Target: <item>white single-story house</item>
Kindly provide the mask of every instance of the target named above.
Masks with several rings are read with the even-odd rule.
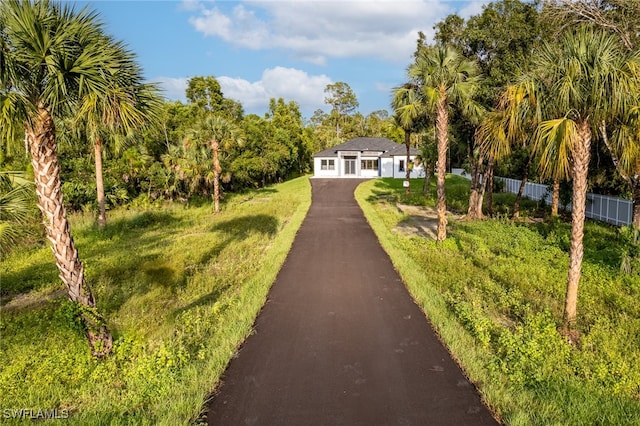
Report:
[[[334,177],[346,178],[350,177],[365,178],[385,177],[406,178],[406,168],[409,167],[411,171],[410,178],[424,177],[424,167],[415,161],[419,151],[415,148],[410,148],[410,161],[407,165],[406,152],[406,146],[384,138],[358,137],[313,155],[314,163],[314,176],[323,178]]]

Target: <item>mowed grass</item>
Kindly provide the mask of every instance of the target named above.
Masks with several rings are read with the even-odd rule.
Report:
[[[250,334],[253,321],[261,308],[310,205],[310,186],[307,178],[300,178],[273,187],[228,197],[221,214],[212,215],[210,203],[199,207],[172,205],[145,210],[119,210],[111,212],[106,229],[98,230],[91,216],[71,216],[72,230],[80,255],[86,266],[86,275],[115,339],[113,354],[102,362],[91,358],[74,307],[58,290],[62,289],[49,247],[14,253],[0,263],[3,305],[0,320],[0,417],[11,424],[14,410],[57,410],[58,415],[69,416],[65,424],[96,425],[162,424],[169,425],[188,424],[198,421],[204,403],[240,343]]]
[[[476,383],[484,399],[506,425],[640,425],[640,276],[620,273],[619,265],[626,246],[618,228],[589,221],[585,233],[585,253],[578,305],[579,327],[582,338],[579,347],[570,346],[557,331],[561,323],[567,272],[570,225],[557,220],[543,223],[527,221],[517,223],[504,219],[492,219],[475,222],[451,220],[447,240],[438,244],[421,236],[407,236],[393,231],[397,224],[407,218],[395,207],[397,202],[435,206],[434,187],[430,199],[421,195],[421,181],[411,181],[411,195],[405,197],[401,181],[383,179],[365,182],[356,189],[356,196],[368,220],[415,299],[471,379]],[[469,183],[450,175],[447,185],[450,204],[461,212],[465,211]],[[527,203],[528,215],[539,208],[534,203]],[[508,205],[498,205],[497,210],[508,211]]]

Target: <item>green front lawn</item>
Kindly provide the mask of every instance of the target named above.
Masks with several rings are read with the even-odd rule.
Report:
[[[507,425],[640,425],[640,276],[620,273],[619,265],[627,244],[617,228],[588,220],[585,236],[585,254],[578,307],[579,323],[582,339],[579,347],[570,346],[556,331],[561,322],[568,263],[569,224],[557,221],[548,223],[523,222],[517,223],[501,218],[476,222],[450,221],[448,239],[439,244],[420,235],[406,236],[394,231],[395,225],[408,218],[395,207],[398,202],[433,206],[435,201],[420,196],[421,181],[412,182],[412,195],[405,197],[400,183],[388,178],[365,182],[356,190],[356,196],[376,234],[416,300],[454,355],[477,386],[488,404]],[[463,185],[469,184],[453,176],[448,179],[448,192],[453,205],[465,212]]]
[[[103,362],[92,359],[77,320],[76,307],[65,299],[49,247],[43,247],[14,253],[0,263],[3,303],[0,321],[0,415],[5,422],[22,410],[57,410],[57,416],[70,415],[65,424],[188,424],[198,418],[204,402],[239,345],[247,336],[310,205],[310,186],[307,178],[299,178],[280,185],[229,197],[221,214],[212,215],[210,203],[199,207],[187,207],[177,204],[145,210],[119,210],[111,212],[106,230],[98,230],[92,216],[72,216],[72,231],[101,312],[105,315],[115,338],[114,354]]]

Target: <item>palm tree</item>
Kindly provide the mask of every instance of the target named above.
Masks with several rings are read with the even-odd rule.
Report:
[[[514,205],[512,219],[519,217],[520,204],[528,177],[530,168],[537,153],[532,146],[531,135],[537,127],[535,98],[529,96],[523,86],[515,84],[507,87],[498,102],[498,109],[487,114],[484,118],[475,135],[481,152],[492,161],[498,161],[510,155],[515,147],[519,146],[528,153],[528,158]],[[492,205],[489,200],[489,210]]]
[[[422,106],[417,92],[418,86],[412,83],[407,83],[395,89],[393,94],[392,105],[394,112],[393,118],[396,123],[404,132],[404,138],[406,149],[406,181],[409,182],[411,170],[409,166],[410,162],[410,150],[411,134],[419,131],[419,120],[423,113],[421,110]],[[405,191],[406,195],[410,193],[410,188],[407,184]]]
[[[474,136],[474,140],[478,148],[479,156],[477,163],[481,165],[485,157],[489,159],[489,163],[488,167],[492,170],[494,163],[511,154],[511,145],[506,128],[507,126],[507,117],[505,111],[500,109],[488,113],[484,116]],[[483,199],[483,190],[487,183],[487,178],[482,185],[477,182],[472,182],[467,218],[472,219],[479,219],[483,217],[482,209]],[[473,179],[478,181],[477,173],[473,173]]]
[[[157,117],[160,107],[156,86],[152,84],[143,84],[142,72],[133,55],[120,43],[110,43],[104,42],[105,52],[118,66],[114,68],[108,78],[106,90],[99,93],[94,92],[88,93],[82,98],[76,116],[76,125],[83,128],[85,135],[93,141],[98,208],[98,224],[101,229],[106,225],[106,215],[102,163],[102,153],[104,142],[115,141],[117,150],[122,149],[125,139],[121,136],[130,132]]]
[[[554,176],[565,173],[562,169],[568,167],[573,181],[572,210],[572,225],[569,267],[563,321],[563,334],[572,341],[576,341],[578,336],[575,326],[576,320],[577,300],[583,254],[583,245],[587,182],[592,134],[598,131],[598,125],[620,115],[636,102],[638,90],[637,70],[640,62],[637,56],[630,56],[623,51],[612,35],[585,27],[581,27],[574,32],[566,32],[556,47],[545,43],[535,61],[535,68],[519,85],[527,95],[536,102],[538,124],[535,138],[537,149],[542,153],[541,162],[543,170]],[[557,172],[549,173],[554,167]]]
[[[51,244],[61,278],[67,288],[70,299],[80,305],[85,326],[85,333],[94,356],[106,356],[111,350],[113,340],[104,320],[97,312],[95,299],[85,279],[84,269],[70,231],[62,196],[54,117],[70,116],[83,100],[94,93],[99,99],[108,93],[110,76],[117,74],[121,64],[110,56],[112,40],[105,35],[102,24],[98,22],[96,14],[85,9],[78,12],[68,5],[60,5],[44,0],[32,2],[28,1],[7,0],[0,3],[0,35],[2,39],[0,55],[0,92],[4,102],[11,102],[12,115],[0,114],[0,121],[3,137],[8,130],[19,126],[24,129],[34,171],[38,204],[43,215],[47,236]]]
[[[220,178],[222,171],[219,158],[220,152],[228,149],[233,145],[242,145],[244,142],[244,138],[238,126],[233,122],[226,118],[219,115],[211,114],[207,114],[202,120],[197,123],[190,136],[198,142],[207,144],[210,148],[213,154],[213,205],[215,214],[220,212]]]
[[[472,99],[479,85],[480,79],[480,71],[476,62],[466,59],[458,52],[452,48],[439,45],[434,47],[426,46],[419,46],[414,63],[409,66],[408,71],[409,76],[417,83],[420,89],[420,97],[429,110],[435,110],[436,116],[437,146],[438,155],[437,168],[437,191],[438,199],[437,206],[438,218],[437,241],[443,241],[446,237],[446,227],[447,223],[445,183],[448,142],[449,110],[450,106],[456,106],[462,110],[464,114],[470,117],[477,117],[481,109]]]
[[[619,173],[628,184],[631,190],[633,202],[633,214],[632,225],[636,228],[640,229],[640,107],[634,105],[613,130],[613,138],[608,138],[606,122],[602,121],[600,124],[600,132],[607,147],[611,155],[616,168]]]

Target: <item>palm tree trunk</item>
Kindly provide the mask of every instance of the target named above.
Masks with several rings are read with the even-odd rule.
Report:
[[[437,214],[438,218],[437,235],[436,241],[442,241],[446,239],[447,232],[446,228],[447,224],[446,207],[446,193],[445,186],[448,139],[448,114],[446,93],[445,89],[442,85],[440,88],[440,98],[437,105],[436,110],[437,148],[438,153],[437,174]]]
[[[97,312],[95,300],[90,289],[86,284],[84,274],[84,266],[80,260],[72,237],[63,202],[54,122],[48,110],[43,106],[39,104],[37,116],[32,126],[26,126],[26,135],[28,139],[34,173],[39,208],[43,214],[47,237],[51,244],[60,277],[67,288],[70,300],[79,303],[82,309],[82,317],[85,327],[85,334],[88,340],[93,355],[101,357],[107,355],[112,349],[113,340],[104,320]]]
[[[432,174],[432,167],[431,163],[424,162],[425,171],[425,175],[423,189],[423,193],[429,197],[430,181]]]
[[[560,179],[557,177],[554,178],[553,187],[552,200],[551,211],[551,215],[554,216],[558,216],[559,203],[560,193]]]
[[[584,250],[583,243],[587,188],[587,182],[590,153],[591,133],[588,122],[579,122],[578,133],[578,140],[572,152],[573,162],[572,168],[573,182],[572,209],[572,225],[569,266],[563,323],[563,334],[573,342],[577,342],[578,337],[575,329],[579,281],[581,276],[581,268]]]
[[[531,155],[530,155],[524,171],[523,176],[514,204],[512,219],[515,219],[519,217],[519,215],[523,193],[527,182],[531,164],[533,159]]]
[[[639,179],[633,179],[632,189],[633,203],[633,214],[632,225],[636,228],[640,229],[640,183]]]
[[[102,139],[97,136],[94,146],[95,167],[98,208],[99,209],[98,216],[98,224],[101,229],[105,227],[106,223],[106,211],[105,207],[104,184],[103,180],[102,157]]]
[[[480,197],[481,175],[482,174],[481,169],[484,159],[481,153],[476,160],[471,145],[468,145],[468,155],[472,170],[471,171],[471,184],[468,210],[467,215],[467,219],[472,220],[482,219],[482,209],[478,210],[478,198]]]
[[[213,139],[212,144],[213,155],[214,181],[213,180],[214,188],[213,198],[214,204],[214,213],[220,213],[220,194],[219,181],[221,172],[221,168],[219,160],[219,142]]]
[[[405,135],[406,157],[406,181],[409,182],[410,180],[410,173],[411,171],[409,167],[410,161],[410,138],[411,134],[410,132],[405,130]],[[405,194],[409,195],[410,191],[410,187],[406,185]]]
[[[480,212],[482,211],[483,197],[485,188],[488,188],[487,201],[487,211],[490,216],[494,215],[493,214],[493,198],[494,176],[494,171],[495,161],[492,155],[489,158],[487,170],[485,183],[482,187],[482,193],[479,199],[479,206]]]

